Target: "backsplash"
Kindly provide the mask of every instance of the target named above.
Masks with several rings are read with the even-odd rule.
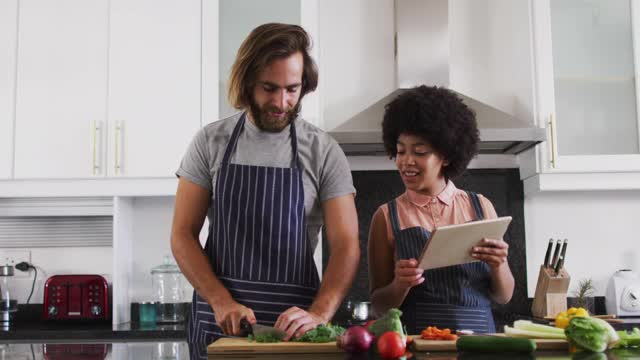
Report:
[[[530,311],[530,302],[527,297],[524,214],[524,199],[522,183],[517,169],[470,169],[454,181],[458,188],[472,191],[482,194],[492,201],[498,215],[514,217],[504,238],[510,244],[509,255],[509,263],[515,279],[516,287],[512,301],[508,304],[503,306],[499,305],[494,306],[496,325],[500,328],[502,324],[512,321],[514,316],[521,315],[528,315]],[[359,223],[359,238],[361,250],[361,257],[357,274],[352,287],[343,303],[342,310],[346,301],[370,301],[369,290],[367,251],[367,244],[370,223],[373,215],[379,206],[389,200],[398,196],[404,192],[404,186],[396,171],[352,171],[354,185],[357,191],[356,203]],[[323,268],[327,266],[329,251],[326,240],[323,244]]]

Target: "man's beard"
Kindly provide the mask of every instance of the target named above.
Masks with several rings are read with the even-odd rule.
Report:
[[[252,118],[259,129],[269,132],[280,132],[298,116],[300,109],[300,102],[297,103],[296,106],[286,112],[284,116],[280,117],[276,117],[269,114],[272,112],[279,112],[283,110],[271,105],[267,105],[263,108],[261,108],[253,101],[251,101],[250,110]]]

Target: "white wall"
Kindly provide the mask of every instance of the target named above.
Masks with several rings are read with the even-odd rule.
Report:
[[[165,255],[172,256],[170,245],[170,235],[175,197],[151,197],[149,198],[135,198],[133,205],[133,247],[132,251],[134,260],[132,269],[133,273],[132,284],[130,291],[131,301],[136,302],[153,300],[151,268],[161,264]],[[186,301],[190,301],[192,288],[186,280],[183,288]]]
[[[572,278],[570,288],[571,293],[580,279],[591,277],[595,282],[597,296],[604,295],[609,277],[617,270],[625,268],[640,270],[640,249],[637,244],[640,237],[637,227],[640,210],[640,191],[613,191],[611,192],[564,192],[542,193],[525,199],[525,220],[528,284],[529,296],[533,296],[540,264],[542,263],[549,238],[567,238],[569,241],[565,266]]]
[[[55,275],[70,274],[95,274],[102,275],[110,284],[112,280],[112,247],[75,247],[73,248],[46,248],[16,249],[17,250],[31,250],[31,263],[36,267],[38,272],[33,294],[29,303],[43,303],[43,295],[44,285],[48,277]],[[11,284],[10,289],[20,304],[26,303],[33,282],[34,270],[29,270],[28,274],[20,271],[16,269],[14,277],[9,280]]]
[[[220,42],[219,91],[220,117],[223,118],[238,111],[229,106],[227,99],[227,93],[228,77],[238,49],[243,41],[255,27],[261,24],[271,22],[278,22],[294,24],[300,24],[300,0],[275,0],[265,1],[243,0],[220,0],[220,21],[219,28]]]

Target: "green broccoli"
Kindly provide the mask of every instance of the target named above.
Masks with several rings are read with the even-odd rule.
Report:
[[[577,348],[593,352],[602,352],[611,347],[619,341],[619,337],[615,330],[605,321],[601,319],[589,317],[575,317],[571,319],[569,324],[565,330],[565,334],[570,342],[574,344]]]
[[[329,324],[330,325],[322,325],[322,324],[307,332],[300,337],[292,341],[303,342],[323,343],[335,341],[337,337],[342,335],[346,330],[342,327],[338,326]]]
[[[335,325],[322,325],[322,324],[307,332],[299,338],[292,338],[291,341],[300,342],[325,343],[335,341],[337,337],[343,335],[345,328]],[[282,341],[279,337],[273,334],[263,334],[256,336],[250,334],[248,337],[249,342],[266,343],[273,343]]]

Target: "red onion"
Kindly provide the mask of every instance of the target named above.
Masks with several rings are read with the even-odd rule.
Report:
[[[370,347],[375,337],[365,328],[361,326],[354,326],[347,329],[343,335],[337,338],[337,343],[338,347],[348,352],[353,353],[366,352]]]

